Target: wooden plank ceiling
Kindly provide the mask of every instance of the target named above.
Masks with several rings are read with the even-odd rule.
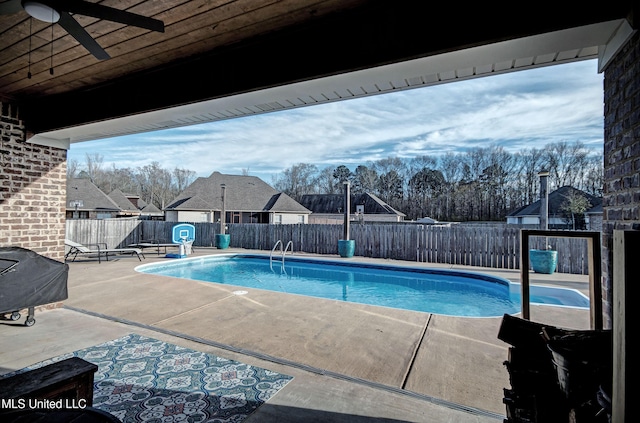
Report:
[[[327,14],[356,6],[363,0],[239,0],[235,1],[221,0],[201,1],[115,0],[91,1],[161,20],[165,23],[165,33],[160,33],[99,19],[78,15],[73,16],[113,58],[100,62],[58,25],[53,25],[31,18],[23,11],[15,14],[0,16],[0,94],[7,99],[21,99],[62,93],[102,83],[150,68],[166,65],[177,60],[182,60],[284,27],[300,24]],[[27,78],[29,71],[33,77]]]

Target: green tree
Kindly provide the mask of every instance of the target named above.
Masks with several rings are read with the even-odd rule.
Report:
[[[343,182],[351,182],[353,175],[351,171],[344,165],[340,165],[333,171],[333,175],[334,181],[338,186],[342,186]]]
[[[567,218],[573,229],[582,228],[584,224],[584,214],[592,205],[588,199],[577,191],[573,191],[567,195],[560,207],[560,210],[566,214]]]
[[[378,180],[378,189],[381,196],[390,206],[398,210],[402,209],[403,189],[404,182],[399,174],[394,170],[390,170],[390,171],[380,176]]]
[[[411,218],[418,218],[428,216],[439,219],[442,217],[439,205],[441,196],[443,192],[445,183],[444,177],[441,171],[424,167],[410,178],[408,192],[410,210],[407,211]]]
[[[361,194],[369,192],[376,192],[376,189],[378,181],[378,175],[376,171],[364,165],[359,165],[355,170],[352,181],[353,183],[352,190],[353,194]]]

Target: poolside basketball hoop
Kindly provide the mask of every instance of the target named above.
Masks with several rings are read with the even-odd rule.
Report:
[[[172,242],[179,245],[179,254],[167,254],[166,257],[171,258],[183,258],[190,254],[192,250],[192,245],[195,239],[195,227],[190,224],[183,224],[185,223],[176,225],[172,228]]]

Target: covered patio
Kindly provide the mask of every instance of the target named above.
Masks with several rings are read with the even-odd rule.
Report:
[[[0,211],[3,245],[18,245],[63,261],[64,253],[66,151],[76,142],[218,120],[393,91],[596,57],[604,74],[604,152],[605,184],[603,237],[604,317],[606,327],[617,326],[614,350],[621,376],[626,371],[626,301],[635,298],[634,284],[625,284],[638,272],[622,258],[624,252],[614,250],[614,230],[632,230],[639,222],[636,185],[624,183],[637,177],[637,154],[625,154],[637,144],[637,83],[640,71],[636,66],[640,41],[637,31],[639,14],[637,2],[611,1],[594,7],[558,8],[555,2],[537,2],[524,10],[497,5],[438,5],[417,1],[405,7],[391,7],[385,2],[356,0],[308,2],[299,7],[287,8],[282,1],[256,8],[256,2],[246,0],[222,4],[208,1],[202,10],[193,2],[114,2],[139,14],[164,20],[167,37],[97,18],[78,18],[111,56],[110,60],[97,60],[61,28],[40,22],[31,33],[27,14],[0,16],[2,67],[0,83],[2,155]],[[629,412],[626,406],[626,381],[620,376],[614,382],[614,416],[621,422]],[[35,359],[24,344],[24,354],[9,348],[3,325],[2,364],[15,368],[8,354]],[[60,334],[51,331],[37,343],[46,350],[48,341],[65,333],[60,325]],[[466,393],[466,388],[448,380],[432,389],[448,390],[450,385]],[[135,307],[119,311],[124,315],[142,306],[144,295],[138,292]],[[100,274],[83,281],[100,287]],[[115,301],[96,307],[98,311],[117,306]],[[494,368],[500,366],[504,356],[492,358]],[[89,341],[91,329],[78,334]],[[101,282],[110,288],[120,279]],[[70,310],[50,310],[51,317]]]

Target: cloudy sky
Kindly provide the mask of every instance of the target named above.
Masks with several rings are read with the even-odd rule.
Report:
[[[548,143],[563,141],[579,141],[595,151],[603,151],[603,75],[597,73],[595,60],[585,61],[410,90],[218,122],[102,140],[72,144],[68,157],[83,166],[87,155],[101,154],[105,167],[136,168],[155,161],[167,169],[182,168],[195,171],[198,176],[208,176],[214,171],[241,175],[244,168],[269,183],[286,168],[298,163],[310,163],[322,168],[343,165],[353,169],[358,165],[389,157],[409,158],[421,155],[437,156],[449,152],[463,152],[476,147],[501,146],[510,151],[542,147]]]

